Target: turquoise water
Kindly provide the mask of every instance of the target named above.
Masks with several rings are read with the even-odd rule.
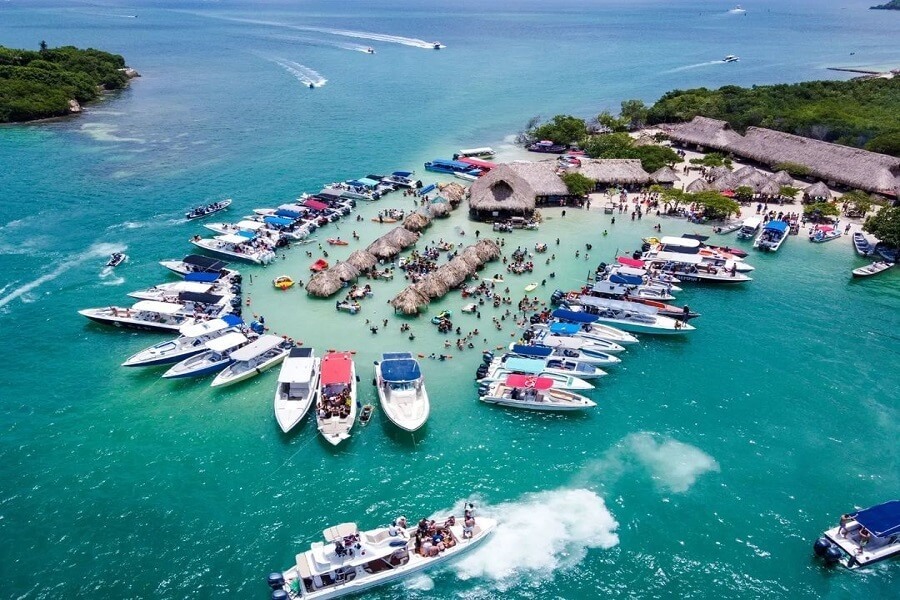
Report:
[[[320,441],[308,421],[284,436],[271,415],[275,373],[214,393],[205,381],[165,382],[155,372],[120,369],[123,358],[161,338],[94,327],[74,311],[128,300],[123,294],[167,279],[157,260],[185,255],[199,226],[180,219],[187,207],[233,196],[230,217],[301,194],[327,181],[417,165],[465,146],[490,144],[512,155],[504,139],[533,115],[567,111],[588,116],[631,96],[652,100],[669,88],[792,81],[831,76],[824,66],[897,66],[896,15],[864,10],[868,2],[744,2],[748,17],[726,14],[731,2],[641,2],[362,3],[167,3],[71,5],[0,4],[0,43],[10,46],[91,45],[123,53],[144,77],[75,120],[0,129],[0,318],[6,371],[0,408],[0,569],[3,597],[251,597],[266,598],[265,573],[286,566],[326,525],[350,519],[372,528],[402,513],[412,517],[473,500],[504,523],[485,549],[441,571],[371,592],[372,597],[589,598],[612,593],[635,597],[888,597],[899,577],[896,561],[859,573],[825,572],[811,559],[810,542],[841,512],[898,496],[897,320],[900,280],[896,273],[854,283],[848,270],[861,264],[845,239],[817,246],[793,237],[776,256],[752,256],[756,281],[740,289],[690,288],[678,297],[703,314],[689,340],[643,340],[591,395],[600,405],[592,414],[563,417],[506,411],[478,404],[471,378],[483,350],[509,341],[514,328],[491,329],[492,309],[455,319],[465,332],[478,327],[483,341],[446,362],[422,360],[432,403],[432,419],[415,437],[397,432],[380,415],[336,451]],[[362,315],[337,314],[331,302],[310,300],[301,291],[275,292],[268,282],[282,272],[305,279],[310,259],[298,248],[272,268],[246,267],[252,309],[276,330],[318,349],[356,349],[363,400],[373,401],[371,362],[383,351],[441,352],[443,339],[425,319],[411,322],[417,340],[409,342],[385,303],[403,284],[379,282]],[[562,238],[555,263],[509,283],[513,293],[556,272],[548,286],[575,287],[594,263],[635,247],[657,220],[609,222],[601,213],[570,210],[566,217],[548,210],[542,230],[506,236],[507,249]],[[426,231],[425,239],[472,243],[475,229],[462,212]],[[291,27],[375,32],[447,44],[440,53],[408,45]],[[367,221],[381,207],[412,205],[397,197],[359,209],[367,222],[340,224],[343,238],[356,226],[366,244],[388,228]],[[310,91],[283,65],[313,68],[328,82]],[[112,275],[102,276],[104,258],[117,248],[133,257]],[[464,304],[453,294],[432,305],[430,313]],[[685,222],[663,220],[663,233],[692,231]],[[372,336],[364,322],[386,318],[391,325]],[[727,53],[741,56],[740,63],[712,64]],[[350,253],[352,246],[329,252],[332,260]],[[583,261],[584,243],[593,243],[591,261]],[[375,56],[346,47],[374,46]]]

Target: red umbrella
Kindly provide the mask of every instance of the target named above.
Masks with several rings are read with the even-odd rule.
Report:
[[[729,189],[721,192],[721,195],[725,197],[731,198],[735,196],[735,192]]]

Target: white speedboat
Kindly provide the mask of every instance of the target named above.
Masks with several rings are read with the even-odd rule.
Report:
[[[566,336],[553,335],[548,330],[538,335],[528,338],[523,336],[524,341],[534,344],[543,345],[555,349],[574,350],[578,350],[585,354],[590,353],[601,353],[610,354],[624,352],[626,348],[613,342],[605,341],[591,341],[583,338]]]
[[[225,315],[220,318],[187,326],[180,328],[181,336],[152,346],[132,355],[121,365],[126,367],[149,366],[155,366],[180,362],[186,358],[206,351],[206,343],[223,335],[235,331],[243,325],[241,318],[234,315]]]
[[[596,403],[579,394],[555,388],[553,381],[547,378],[521,375],[510,375],[503,380],[492,382],[479,387],[479,399],[483,402],[516,408],[546,411],[569,411],[580,410],[595,407]]]
[[[274,410],[277,421],[283,432],[287,433],[302,420],[312,406],[319,389],[321,359],[315,356],[312,348],[295,347],[291,349],[289,355],[285,358],[280,371],[274,401]]]
[[[375,381],[381,405],[387,418],[401,429],[412,432],[421,428],[429,417],[430,409],[429,399],[424,383],[424,379],[418,362],[411,353],[384,353],[380,362],[375,364]]]
[[[728,54],[722,60],[722,62],[727,63],[736,62],[740,60],[737,56]],[[734,8],[731,12],[735,12]]]
[[[139,301],[129,308],[125,307],[112,306],[100,308],[84,309],[77,312],[95,322],[116,327],[157,332],[177,332],[181,327],[195,323],[195,318],[186,314],[184,305],[179,304],[153,301]]]
[[[784,242],[789,236],[789,224],[784,221],[773,220],[767,223],[763,226],[762,230],[754,241],[753,247],[761,250],[775,252],[779,249]]]
[[[151,300],[163,302],[177,302],[180,294],[184,292],[199,294],[211,294],[221,296],[230,295],[229,290],[230,286],[227,282],[219,283],[209,283],[193,281],[178,281],[176,282],[164,283],[145,289],[127,293],[127,295],[133,298],[141,300]]]
[[[857,569],[893,557],[900,555],[900,500],[895,500],[842,516],[838,526],[827,530],[814,544],[814,552],[828,564],[840,564],[849,569]]]
[[[197,236],[191,239],[192,244],[213,253],[258,264],[267,264],[275,259],[276,255],[272,250],[270,244],[261,238],[250,238],[237,234],[218,235],[211,239]]]
[[[240,332],[230,332],[218,338],[208,341],[205,346],[205,351],[187,358],[175,364],[162,375],[163,378],[181,378],[198,377],[216,373],[224,369],[232,363],[231,353],[249,343],[250,339]]]
[[[822,243],[834,240],[842,236],[842,232],[830,226],[819,226],[812,230],[809,234],[808,238],[811,243]]]
[[[760,216],[751,216],[744,220],[738,232],[737,237],[740,239],[753,239],[757,234],[762,224],[763,220]]]
[[[258,375],[283,361],[288,354],[292,345],[279,336],[271,335],[264,335],[249,344],[232,352],[230,356],[233,362],[220,372],[212,382],[210,387],[222,387],[234,384]]]
[[[468,181],[473,182],[477,180],[479,176],[472,172],[454,172],[453,174],[456,178]]]
[[[752,281],[752,278],[741,272],[736,267],[736,263],[732,265],[736,268],[727,269],[724,265],[720,267],[705,263],[706,259],[698,255],[659,252],[653,260],[649,262],[651,267],[676,276],[681,281],[692,282],[734,284]]]
[[[856,253],[861,256],[868,257],[874,252],[874,246],[867,240],[862,232],[853,232],[852,239]]]
[[[590,316],[594,317],[602,324],[607,324],[630,331],[654,335],[671,335],[684,334],[695,330],[694,326],[680,320],[659,315],[657,308],[647,305],[597,298],[590,296],[582,296],[579,301],[581,305]],[[583,332],[575,335],[586,337],[591,334]]]
[[[352,355],[348,352],[338,352],[330,351],[322,358],[321,367],[320,389],[316,411],[318,431],[331,445],[337,445],[348,438],[356,417],[357,405],[357,379]]]
[[[469,516],[461,518],[449,518],[435,528],[443,538],[439,544],[434,544],[429,531],[425,542],[417,542],[417,527],[390,526],[361,532],[354,523],[344,523],[324,530],[324,542],[314,542],[309,550],[296,555],[295,564],[282,573],[269,574],[268,582],[274,599],[326,600],[360,592],[446,563],[476,547],[496,528],[497,522],[490,518]]]
[[[531,329],[537,333],[546,331],[553,335],[568,336],[578,336],[603,346],[606,341],[617,345],[627,345],[634,344],[639,341],[634,335],[616,327],[596,322],[599,320],[584,318],[582,322],[576,324],[574,328],[568,323],[537,324],[531,325]],[[561,315],[578,312],[584,312],[558,309],[554,312]],[[589,328],[580,326],[586,324],[592,326]],[[613,347],[610,351],[616,351]],[[597,328],[592,325],[599,325]]]
[[[201,255],[186,255],[183,259],[169,259],[161,261],[159,264],[172,271],[180,275],[185,276],[190,273],[221,273],[230,264],[222,260]]]
[[[595,365],[566,358],[535,357],[535,356],[524,357],[512,353],[508,353],[495,357],[490,352],[483,354],[483,363],[488,368],[501,365],[519,372],[528,372],[526,364],[534,362],[534,368],[547,373],[562,375],[572,375],[586,381],[596,379],[608,374]]]
[[[621,359],[609,353],[592,350],[585,351],[580,348],[571,349],[561,346],[551,347],[538,344],[530,345],[511,343],[508,349],[514,354],[527,358],[536,358],[555,359],[559,358],[573,360],[583,363],[601,366],[614,366],[621,363]]]
[[[868,265],[851,270],[853,277],[867,277],[876,275],[894,266],[894,263],[885,261],[877,261]]]
[[[476,373],[476,379],[480,383],[506,380],[507,376],[518,374],[544,378],[552,381],[553,389],[568,390],[587,390],[594,389],[594,385],[577,377],[567,374],[554,373],[547,370],[543,360],[519,358],[511,358],[503,364],[495,363],[480,366]]]

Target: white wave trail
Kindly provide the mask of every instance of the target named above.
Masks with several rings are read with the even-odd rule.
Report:
[[[319,87],[323,86],[328,81],[320,73],[310,68],[296,62],[283,59],[275,58],[270,60],[283,68],[291,74],[302,83],[308,86]]]
[[[727,64],[721,60],[711,60],[713,61],[708,61],[684,66],[671,69],[663,72],[664,73],[674,73],[697,68],[719,64]]]
[[[688,490],[702,474],[711,471],[719,471],[720,467],[715,459],[698,448],[672,439],[657,440],[648,433],[630,434],[627,438],[628,448],[636,458],[651,474],[655,480],[675,493],[682,493]]]
[[[18,287],[8,294],[0,298],[0,307],[4,306],[34,289],[58,277],[73,267],[92,259],[107,256],[114,252],[120,252],[124,251],[126,247],[122,245],[103,243],[98,243],[93,245],[85,251],[59,264],[56,268],[32,281]]]
[[[305,45],[320,47],[335,48],[367,53],[371,47],[348,42],[341,42],[321,40],[296,36],[284,35],[271,35],[266,38],[277,41],[293,42]]]
[[[589,549],[610,549],[620,542],[616,531],[618,524],[601,497],[592,491],[584,489],[559,489],[530,495],[520,501],[495,506],[477,507],[477,515],[482,514],[498,519],[498,526],[483,545],[454,564],[453,568],[460,579],[487,578],[502,590],[522,583],[523,578],[541,580],[549,578],[559,569],[573,567],[584,559]]]

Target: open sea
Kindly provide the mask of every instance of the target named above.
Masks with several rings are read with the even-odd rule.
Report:
[[[515,330],[508,319],[497,332],[487,308],[480,320],[461,313],[458,293],[433,303],[426,318],[402,321],[385,304],[404,284],[377,282],[362,314],[352,317],[298,290],[277,292],[270,279],[284,273],[307,280],[310,260],[299,247],[270,267],[242,267],[253,311],[272,328],[322,352],[330,348],[355,349],[363,402],[375,402],[371,363],[384,351],[443,352],[443,339],[427,318],[448,308],[464,332],[480,328],[482,341],[447,361],[421,360],[433,408],[428,425],[414,436],[396,431],[380,413],[336,450],[322,441],[309,419],[285,436],[271,414],[277,369],[240,385],[213,392],[207,380],[163,381],[159,371],[120,368],[125,357],[163,338],[92,325],[75,310],[129,302],[124,293],[172,279],[157,261],[190,253],[189,236],[206,231],[182,216],[192,206],[232,197],[229,219],[318,190],[323,183],[398,169],[416,170],[430,184],[421,162],[465,147],[491,145],[513,159],[512,137],[531,116],[569,113],[589,117],[634,97],[650,102],[671,88],[772,83],[843,77],[825,66],[900,67],[900,13],[865,10],[874,0],[744,0],[745,13],[733,13],[731,0],[420,1],[398,0],[62,2],[0,1],[0,44],[12,47],[75,45],[120,52],[143,76],[74,119],[0,128],[0,324],[3,371],[0,401],[0,592],[2,598],[267,598],[266,573],[286,568],[329,525],[351,520],[372,529],[403,513],[412,520],[472,501],[502,524],[481,549],[444,568],[369,592],[371,598],[896,598],[900,563],[886,562],[860,573],[824,569],[812,558],[811,543],[844,512],[899,497],[900,273],[852,282],[848,271],[862,265],[847,237],[821,246],[794,236],[775,256],[751,255],[754,282],[730,289],[687,287],[678,299],[703,314],[686,340],[642,339],[590,395],[600,406],[586,415],[541,415],[486,406],[477,401],[473,373],[485,349],[510,342]],[[596,205],[592,212],[546,210],[543,228],[506,235],[506,250],[547,241],[558,260],[531,276],[507,277],[515,299],[527,283],[556,275],[540,293],[578,286],[596,263],[637,247],[658,220],[609,222]],[[366,222],[348,221],[316,233],[321,238],[360,232],[363,246],[388,229],[369,220],[381,207],[413,208],[410,199],[397,195],[359,208]],[[462,208],[422,237],[473,243],[475,229]],[[681,221],[662,220],[663,233],[709,232]],[[110,272],[102,267],[111,251],[127,251],[131,261]],[[373,336],[365,319],[392,321]],[[416,341],[399,332],[401,322],[411,322]],[[333,262],[356,248],[328,249]]]

